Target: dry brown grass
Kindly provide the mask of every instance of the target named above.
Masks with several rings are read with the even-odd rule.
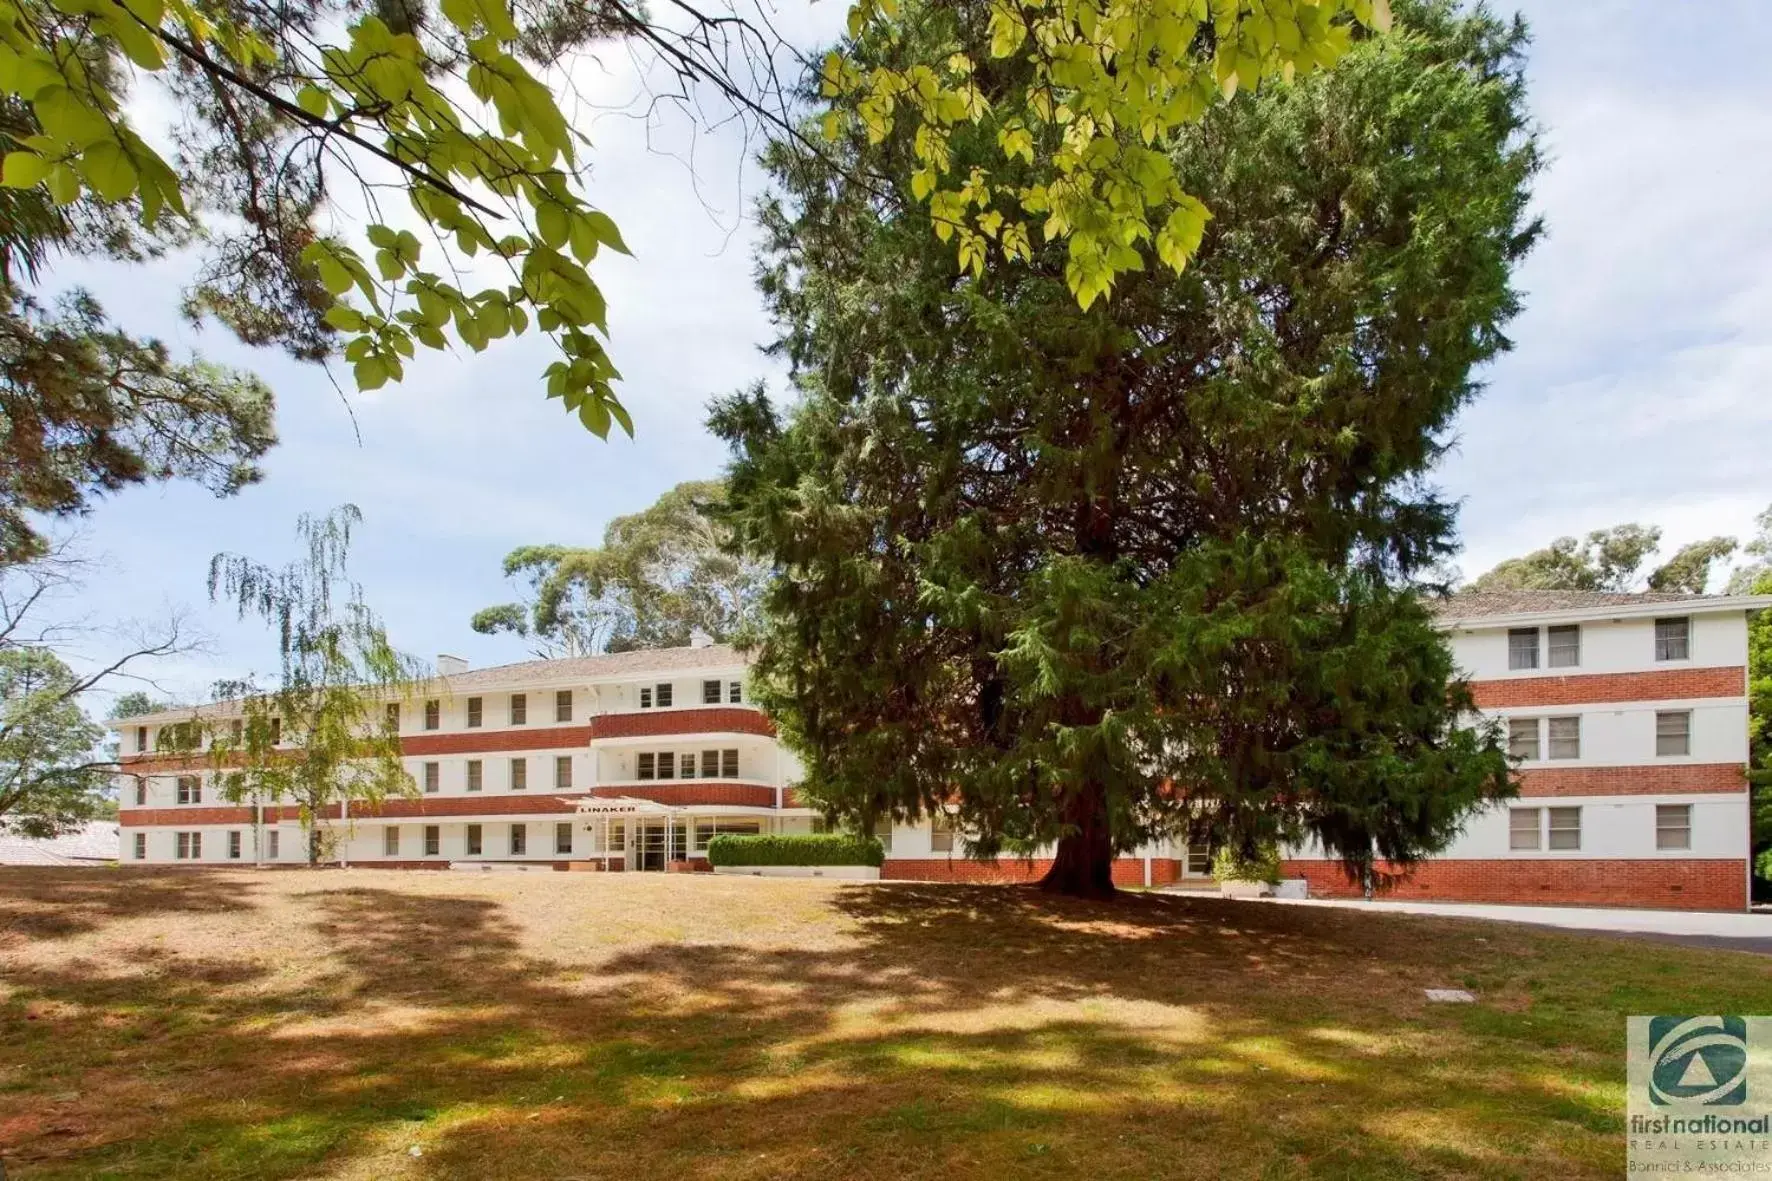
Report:
[[[1110,905],[1059,902],[1023,889],[653,876],[123,871],[0,871],[0,1155],[11,1177],[335,1178],[963,1177],[1610,1177],[1622,1172],[1623,1018],[1627,1013],[1772,1010],[1772,962],[1762,957],[1446,921],[1131,894]],[[1474,987],[1478,1006],[1426,1006],[1422,988]]]

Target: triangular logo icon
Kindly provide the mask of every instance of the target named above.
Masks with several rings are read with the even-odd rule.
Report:
[[[1704,1059],[1703,1055],[1695,1052],[1691,1056],[1688,1064],[1677,1085],[1682,1088],[1711,1088],[1716,1086],[1716,1080]]]

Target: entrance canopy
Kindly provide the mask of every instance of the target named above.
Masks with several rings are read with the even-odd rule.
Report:
[[[682,807],[663,804],[653,800],[632,797],[592,798],[577,801],[576,811],[581,814],[608,816],[647,815],[667,816],[681,812]]]

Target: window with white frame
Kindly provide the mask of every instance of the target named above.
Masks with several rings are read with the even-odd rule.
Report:
[[[423,790],[427,793],[437,793],[440,789],[440,764],[433,761],[428,761],[423,764]]]
[[[679,778],[686,779],[694,779],[696,770],[695,755],[691,752],[684,752],[679,757]]]
[[[625,822],[618,821],[608,824],[608,852],[625,852],[626,846],[626,831]]]
[[[181,804],[201,804],[201,781],[199,777],[193,776],[178,776],[176,782],[176,803]]]
[[[244,734],[244,719],[236,718],[230,721],[230,742],[237,748],[242,745]]]
[[[268,859],[275,860],[280,857],[280,833],[273,828],[266,833],[266,855]]]
[[[558,822],[555,826],[555,835],[554,850],[557,855],[570,855],[573,851],[573,824],[569,822]]]
[[[743,699],[742,690],[742,682],[735,680],[728,683],[728,702],[732,704],[741,704]]]
[[[655,705],[659,708],[667,708],[673,705],[673,687],[671,683],[660,683],[655,686],[654,699]]]
[[[659,780],[675,779],[676,762],[674,754],[670,752],[657,752],[656,763],[656,775]]]
[[[721,778],[737,779],[740,773],[739,762],[739,751],[735,749],[724,749],[721,754]]]
[[[509,851],[511,856],[521,856],[527,854],[527,825],[523,823],[514,823],[510,825],[509,844]]]
[[[1684,756],[1691,754],[1691,711],[1658,711],[1655,716],[1655,730],[1656,752],[1657,757]]]
[[[478,759],[471,759],[466,762],[466,790],[470,792],[480,792],[483,787],[483,761]]]
[[[572,720],[573,712],[572,690],[558,690],[555,695],[555,706],[556,722],[568,722]]]
[[[1564,716],[1547,718],[1548,746],[1548,757],[1553,760],[1571,760],[1580,758],[1580,716]]]
[[[1539,628],[1510,628],[1508,635],[1509,669],[1514,670],[1535,669],[1539,667]]]
[[[650,709],[653,705],[653,697],[651,687],[642,687],[639,691],[639,707],[642,709]]]
[[[696,819],[692,835],[692,848],[694,852],[705,853],[711,838],[716,835],[759,835],[761,831],[760,823],[755,820],[738,820],[722,818]]]
[[[555,762],[555,787],[560,790],[572,787],[572,758],[568,756],[557,756]]]
[[[134,859],[139,860],[146,860],[147,842],[146,834],[137,832],[133,837]]]
[[[471,856],[481,855],[483,850],[483,826],[479,824],[467,824],[466,829],[466,853]]]
[[[718,776],[720,765],[720,752],[716,750],[703,750],[700,757],[700,770],[703,778],[714,778]]]
[[[149,728],[145,726],[138,726],[136,729],[136,750],[139,752],[146,752],[149,748]]]
[[[384,828],[384,855],[390,857],[397,857],[400,852],[400,830],[398,826],[390,825]]]
[[[427,856],[436,856],[440,854],[440,825],[429,825],[423,827],[423,853]]]
[[[656,778],[656,754],[652,752],[639,752],[636,756],[636,778],[640,780],[652,780]]]
[[[238,830],[229,830],[227,834],[227,855],[229,859],[240,859],[242,855],[242,833]]]
[[[526,694],[514,694],[510,696],[509,707],[509,716],[510,724],[514,726],[526,724],[527,706],[527,699]]]
[[[526,790],[527,784],[527,758],[517,757],[510,760],[510,789],[514,791]]]
[[[423,718],[423,728],[428,731],[440,729],[440,700],[428,700],[424,703]]]
[[[1580,625],[1560,625],[1548,627],[1547,663],[1550,668],[1578,667],[1580,663]]]
[[[175,842],[175,858],[180,859],[201,859],[201,832],[177,832]]]
[[[1657,618],[1654,625],[1654,657],[1656,661],[1682,661],[1690,658],[1690,619],[1685,617]]]
[[[722,686],[718,679],[712,679],[702,681],[702,698],[703,704],[719,704],[721,700]]]
[[[147,802],[147,782],[145,778],[137,777],[134,781],[134,801],[137,806],[145,806]]]
[[[952,817],[942,810],[937,810],[931,817],[931,835],[930,839],[932,852],[951,853],[954,848],[954,830]]]
[[[1539,718],[1511,718],[1508,722],[1508,745],[1509,753],[1512,757],[1528,761],[1535,761],[1540,757]]]
[[[474,696],[467,699],[466,708],[466,727],[471,728],[480,728],[483,723],[483,697]]]
[[[875,836],[880,842],[887,854],[891,854],[893,823],[889,816],[876,821],[873,831]]]
[[[1548,837],[1547,848],[1552,851],[1568,851],[1579,850],[1581,846],[1581,807],[1551,807],[1546,809]]]
[[[1655,810],[1656,846],[1658,850],[1691,850],[1691,804],[1673,805],[1657,805]]]
[[[1541,809],[1534,807],[1509,809],[1509,848],[1513,851],[1535,851],[1541,849]]]

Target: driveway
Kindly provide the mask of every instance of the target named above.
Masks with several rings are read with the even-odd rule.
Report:
[[[1423,914],[1522,923],[1573,930],[1772,955],[1772,914],[1626,909],[1346,900],[1296,900],[1260,899],[1269,904],[1308,907],[1332,907],[1386,913]]]

